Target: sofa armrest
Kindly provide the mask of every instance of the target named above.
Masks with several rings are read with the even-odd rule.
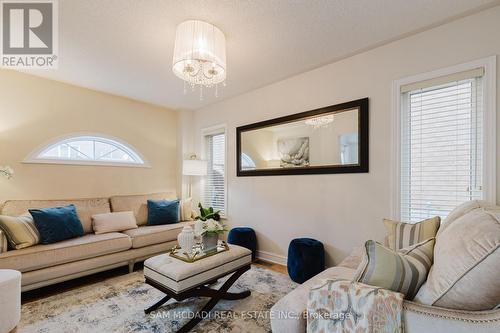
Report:
[[[409,301],[405,301],[403,305],[405,326],[406,332],[410,333],[417,332],[444,332],[463,333],[476,331],[481,333],[486,332],[500,332],[500,309],[483,311],[475,311],[455,310],[426,305],[421,304]]]

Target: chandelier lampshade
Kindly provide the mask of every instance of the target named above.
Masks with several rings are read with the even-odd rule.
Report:
[[[225,81],[226,77],[226,54],[225,37],[223,33],[220,29],[209,23],[197,20],[189,20],[182,23],[177,27],[173,60],[173,71],[175,75],[189,84],[193,88],[199,84],[201,93],[203,87],[212,87]]]

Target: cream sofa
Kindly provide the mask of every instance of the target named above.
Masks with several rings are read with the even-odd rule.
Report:
[[[467,333],[474,332],[495,333],[500,332],[500,309],[488,311],[467,311],[453,310],[419,304],[414,302],[404,301],[403,308],[403,316],[405,328],[405,332],[410,333],[448,332],[453,333]],[[305,282],[276,303],[271,310],[271,324],[273,333],[306,333],[306,320],[305,315],[310,288],[320,284],[323,279],[339,278],[351,280],[354,276],[357,267],[361,261],[361,250],[357,249],[339,265],[326,270]]]
[[[499,234],[500,206],[496,206],[480,201],[471,201],[458,206],[447,218],[439,229],[434,250],[435,269],[437,259],[440,260],[440,268],[433,271],[438,277],[432,281],[440,281],[434,286],[447,291],[450,295],[438,297],[438,301],[442,302],[446,297],[459,299],[465,295],[477,295],[467,303],[487,301],[496,305],[495,300],[500,301],[499,284],[494,275],[499,271],[498,253],[500,242]],[[500,304],[493,310],[482,311],[452,310],[437,306],[424,305],[413,301],[403,301],[403,320],[406,333],[447,332],[454,333],[477,332],[500,332]],[[271,310],[271,325],[274,333],[306,333],[306,319],[305,315],[310,288],[321,284],[323,280],[334,278],[352,280],[361,261],[363,253],[362,248],[358,248],[348,257],[337,266],[325,270],[298,287],[276,303]],[[446,278],[438,278],[443,273],[443,266],[458,268],[447,272]],[[490,221],[487,223],[475,224],[481,221]],[[474,268],[481,265],[481,270]],[[453,247],[457,243],[461,247]],[[457,260],[450,261],[453,256]],[[474,261],[467,261],[473,257]]]
[[[122,266],[128,265],[129,271],[133,270],[134,263],[166,251],[173,247],[177,243],[176,239],[178,234],[185,225],[194,223],[190,221],[173,224],[154,226],[145,226],[147,219],[147,199],[176,199],[175,193],[168,192],[145,195],[115,196],[108,198],[100,198],[65,200],[15,200],[5,202],[1,208],[1,215],[18,216],[25,213],[31,208],[44,208],[74,204],[84,229],[85,235],[80,237],[46,245],[38,245],[18,250],[10,250],[0,254],[0,269],[13,269],[22,272],[22,291],[29,290],[106,270]],[[120,232],[115,232],[95,235],[92,229],[91,215],[119,211],[133,211],[135,215],[139,228]]]

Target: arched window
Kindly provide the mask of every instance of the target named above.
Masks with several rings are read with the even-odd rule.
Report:
[[[247,154],[243,153],[241,155],[241,165],[243,170],[252,170],[256,168],[256,166],[254,162]]]
[[[137,151],[129,145],[118,139],[100,135],[80,135],[76,134],[56,139],[33,152],[25,161],[28,163],[44,163],[67,164],[92,165],[136,166],[147,166],[147,164]]]

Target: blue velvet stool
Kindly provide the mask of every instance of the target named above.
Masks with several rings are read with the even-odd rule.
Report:
[[[244,247],[252,251],[252,260],[255,260],[256,252],[256,236],[255,232],[252,228],[244,227],[238,227],[230,230],[228,237],[228,243]]]
[[[314,276],[323,271],[325,267],[325,257],[323,244],[317,240],[309,238],[297,238],[299,239],[294,239],[290,242],[288,250],[288,258],[287,267],[290,278],[297,283],[302,283]]]

